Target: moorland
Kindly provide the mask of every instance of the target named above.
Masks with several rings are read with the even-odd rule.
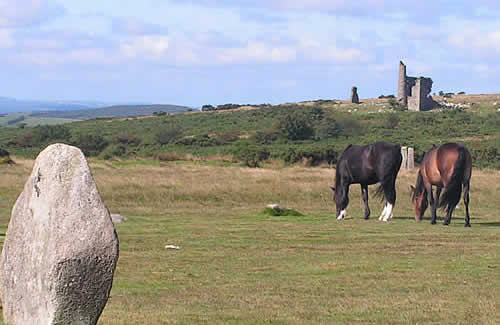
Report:
[[[86,153],[101,194],[110,211],[126,216],[129,220],[116,225],[120,243],[120,255],[110,299],[98,324],[500,324],[500,277],[500,222],[498,197],[500,193],[499,153],[500,117],[495,96],[475,98],[455,96],[448,101],[467,104],[467,108],[450,108],[428,112],[409,112],[387,101],[373,100],[357,106],[338,101],[317,101],[256,108],[244,107],[232,110],[82,121],[63,125],[0,129],[0,147],[9,150],[16,165],[0,165],[0,240],[4,240],[11,208],[22,189],[38,152],[52,142],[64,142],[80,146]],[[463,203],[458,206],[450,226],[430,225],[428,211],[424,222],[415,222],[408,186],[415,183],[416,170],[400,172],[397,182],[398,197],[393,220],[387,223],[376,221],[383,203],[371,199],[372,217],[369,221],[362,220],[363,206],[358,185],[352,188],[348,218],[340,223],[336,219],[329,186],[333,184],[335,161],[347,143],[368,143],[383,140],[415,147],[417,164],[430,145],[453,141],[464,143],[473,152],[474,166],[471,184],[471,228],[464,228]],[[265,206],[271,203],[294,209],[302,215],[274,216],[266,213]],[[180,246],[179,250],[166,249],[166,245]]]

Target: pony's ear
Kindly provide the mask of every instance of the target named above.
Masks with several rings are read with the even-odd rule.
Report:
[[[331,188],[334,193],[336,189],[334,188],[336,187],[331,187]]]
[[[410,185],[410,192],[413,193],[415,192],[415,187],[412,185]]]

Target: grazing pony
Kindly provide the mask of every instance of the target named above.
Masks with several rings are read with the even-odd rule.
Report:
[[[416,220],[420,222],[429,203],[431,206],[431,223],[436,224],[436,208],[446,208],[447,214],[443,224],[446,225],[450,224],[452,214],[459,201],[463,186],[465,210],[466,214],[465,219],[465,227],[470,227],[469,204],[469,193],[472,164],[472,160],[470,152],[462,145],[454,143],[448,143],[437,147],[433,146],[431,150],[426,153],[421,164],[418,174],[415,187],[411,186],[412,192],[412,200],[415,206]],[[434,200],[432,189],[432,185],[436,186],[436,197]],[[444,188],[444,191],[440,201],[440,194]]]
[[[384,195],[386,203],[383,211],[379,218],[379,221],[387,221],[392,218],[392,212],[396,199],[396,192],[395,183],[402,161],[400,146],[384,142],[378,142],[374,144],[365,146],[351,145],[347,146],[338,161],[336,170],[335,185],[332,189],[334,193],[333,199],[336,205],[336,212],[337,220],[342,220],[346,215],[346,209],[349,201],[348,194],[350,184],[360,184],[365,208],[365,213],[364,218],[368,219],[370,215],[370,210],[368,204],[368,185],[381,183],[375,194],[379,196]]]

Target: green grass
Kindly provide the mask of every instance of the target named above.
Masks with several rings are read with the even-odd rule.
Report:
[[[1,117],[0,118],[0,128],[6,127],[11,128],[17,128],[20,124],[24,124],[26,128],[27,127],[34,127],[40,125],[52,125],[65,124],[73,122],[78,121],[77,119],[53,118],[49,118],[37,117],[31,116],[31,113],[23,113],[21,114],[11,114]],[[24,120],[21,120],[15,123],[9,125],[8,121],[12,121],[24,115]]]
[[[500,320],[500,255],[499,218],[500,171],[473,171],[471,196],[471,228],[463,228],[463,204],[459,206],[450,226],[430,225],[428,219],[420,223],[414,222],[408,187],[415,179],[415,172],[401,172],[398,181],[398,200],[392,222],[383,223],[376,220],[382,209],[381,202],[371,199],[372,218],[368,221],[362,220],[362,203],[357,185],[351,189],[347,220],[336,222],[329,186],[333,181],[334,170],[327,168],[268,168],[252,169],[235,166],[216,166],[191,162],[158,164],[146,161],[106,162],[91,159],[92,169],[104,200],[111,212],[124,214],[129,220],[116,226],[120,242],[120,255],[110,299],[98,324],[452,324],[498,324]],[[32,161],[17,160],[16,167],[0,166],[0,233],[4,235],[11,208],[30,171]],[[269,216],[261,212],[269,202],[300,211],[304,216]],[[180,246],[180,250],[166,250],[168,244]]]

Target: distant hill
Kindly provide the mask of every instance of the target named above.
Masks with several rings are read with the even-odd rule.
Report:
[[[57,111],[35,112],[29,115],[33,117],[44,118],[56,118],[69,119],[84,120],[109,117],[109,118],[118,117],[130,117],[151,115],[156,112],[177,113],[185,112],[190,109],[189,107],[173,105],[115,105],[117,106],[112,106],[94,109],[88,109],[65,111]]]
[[[94,101],[50,101],[28,100],[19,100],[14,98],[0,97],[0,115],[4,114],[15,113],[39,111],[49,111],[56,110],[60,111],[73,110],[79,110],[109,106],[111,103],[106,103]]]

